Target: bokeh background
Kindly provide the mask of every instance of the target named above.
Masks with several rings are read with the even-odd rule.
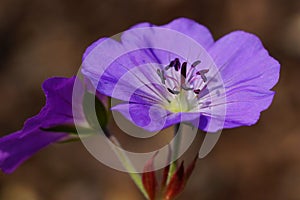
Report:
[[[96,39],[118,33],[139,22],[147,21],[160,25],[182,16],[191,18],[208,27],[216,39],[233,30],[241,29],[254,33],[260,37],[272,56],[278,59],[282,65],[280,81],[275,88],[277,94],[270,109],[262,113],[259,123],[254,126],[222,131],[222,136],[212,153],[204,159],[198,161],[195,171],[184,192],[179,199],[200,200],[300,200],[300,125],[299,121],[300,103],[300,0],[147,0],[87,0],[83,1],[57,0],[46,1],[40,0],[0,0],[0,118],[1,136],[21,128],[25,119],[37,113],[44,104],[44,97],[40,87],[44,79],[53,76],[72,76],[76,73],[81,63],[81,57],[86,47]],[[40,152],[10,175],[0,174],[0,200],[139,200],[143,197],[136,189],[127,174],[115,171],[99,163],[87,152],[81,143],[56,144]]]

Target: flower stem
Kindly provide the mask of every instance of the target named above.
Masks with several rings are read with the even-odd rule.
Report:
[[[149,200],[148,194],[147,193],[143,185],[142,180],[140,175],[136,173],[133,173],[133,171],[136,171],[130,160],[127,156],[123,151],[118,148],[121,147],[121,146],[117,138],[110,134],[109,133],[109,138],[113,144],[114,144],[118,147],[112,146],[113,151],[114,150],[120,161],[128,172],[130,177],[147,200]]]
[[[169,169],[167,181],[167,186],[170,181],[173,175],[177,168],[177,159],[180,146],[181,138],[181,134],[179,128],[180,124],[176,124],[174,127],[174,136],[173,151],[171,151],[171,158],[172,162]]]

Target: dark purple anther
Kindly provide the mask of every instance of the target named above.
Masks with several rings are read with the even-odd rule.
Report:
[[[193,68],[197,66],[197,65],[201,63],[201,61],[199,60],[197,61],[196,61],[190,66]]]
[[[175,94],[176,95],[180,93],[179,91],[172,90],[169,88],[166,89],[172,94]]]
[[[195,95],[196,94],[199,94],[201,90],[199,89],[198,89],[194,90]]]
[[[183,62],[182,66],[181,67],[181,74],[185,79],[186,77],[186,72],[187,66],[187,62]]]
[[[208,73],[209,69],[203,69],[205,70],[201,70],[197,72],[196,73],[196,74],[201,76],[202,79],[205,83],[207,80],[207,76],[206,78],[205,74]]]
[[[175,60],[174,66],[176,71],[179,71],[181,64],[178,58],[175,58],[174,62]]]

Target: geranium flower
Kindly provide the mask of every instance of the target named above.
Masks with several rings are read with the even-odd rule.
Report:
[[[98,92],[116,99],[123,100],[122,104],[116,105],[112,109],[121,113],[134,124],[149,131],[158,131],[169,126],[182,122],[190,122],[202,130],[214,132],[224,128],[253,125],[259,120],[260,112],[268,108],[272,101],[274,93],[271,89],[278,81],[280,64],[268,54],[258,37],[250,33],[239,31],[231,32],[215,42],[207,28],[189,19],[181,18],[159,27],[149,23],[142,23],[135,26],[126,31],[117,39],[103,38],[97,41],[88,48],[85,54],[85,59],[82,64],[82,73],[96,87]]]
[[[72,112],[72,94],[75,77],[70,78],[51,78],[45,81],[43,85],[43,89],[46,96],[46,104],[42,109],[39,114],[27,120],[24,125],[23,129],[16,132],[0,138],[0,168],[6,173],[11,173],[24,161],[43,148],[55,142],[63,140],[69,137],[68,133],[74,125],[74,120]],[[83,87],[81,87],[81,92],[78,92],[78,98],[73,101],[73,105],[79,105],[75,108],[78,109],[77,113],[82,113],[82,115],[77,114],[77,122],[80,122],[82,126],[86,126],[87,123],[82,110]],[[79,88],[79,84],[77,84],[77,89]],[[54,130],[58,128],[59,130]]]

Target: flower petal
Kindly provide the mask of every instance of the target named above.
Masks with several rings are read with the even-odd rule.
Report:
[[[263,91],[253,90],[249,87],[250,88],[240,90],[236,89],[232,91],[228,91],[226,107],[226,115],[225,119],[224,128],[232,128],[242,126],[249,126],[255,124],[258,120],[261,112],[269,107],[273,99],[274,93],[273,91]]]
[[[8,173],[12,173],[20,164],[31,156],[38,151],[54,142],[58,141],[67,136],[61,133],[55,133],[42,131],[38,128],[34,128],[26,132],[22,131],[19,131],[3,137],[0,140],[0,167],[3,172]]]
[[[90,45],[85,51],[82,57],[82,60],[86,60],[85,59],[94,49],[95,48],[101,43],[107,39],[108,38],[99,38],[101,39],[97,40]]]
[[[61,140],[68,135],[64,133],[46,131],[42,128],[48,128],[52,126],[63,125],[69,125],[73,124],[72,107],[72,94],[75,77],[70,78],[51,78],[45,81],[43,85],[43,89],[46,96],[46,104],[42,109],[39,114],[31,118],[26,121],[22,130],[13,133],[0,138],[0,168],[6,173],[11,173],[24,161],[41,149],[52,143]]]
[[[74,98],[74,102],[72,102],[73,88],[76,77],[68,78],[57,78],[51,78],[45,81],[43,85],[43,89],[46,96],[46,104],[45,106],[36,118],[36,120],[32,121],[33,125],[37,124],[36,122],[41,120],[41,118],[46,119],[40,124],[42,128],[46,128],[55,126],[63,124],[74,124],[74,121],[72,107],[72,103],[73,103],[79,106],[74,106],[74,108],[78,109],[78,113],[83,113],[80,115],[75,116],[78,117],[77,122],[85,123],[85,117],[81,106],[84,93],[84,89],[82,85],[77,84],[77,98]],[[26,123],[24,127],[26,129],[27,125]]]
[[[122,45],[127,49],[142,49],[146,52],[143,53],[149,57],[153,57],[153,60],[157,63],[163,64],[165,65],[175,58],[180,58],[189,62],[193,62],[199,59],[204,62],[201,56],[203,53],[204,49],[208,49],[209,47],[213,45],[214,41],[208,29],[192,20],[185,18],[179,18],[165,25],[158,26],[148,23],[141,23],[132,27],[128,30],[123,32],[121,36]]]
[[[141,104],[127,103],[119,104],[113,107],[112,110],[120,112],[123,116],[137,126],[142,128],[150,132],[156,132],[173,125],[183,122],[188,122],[195,123],[196,120],[201,128],[206,127],[206,119],[198,113],[172,113],[167,111],[158,105],[149,105]]]
[[[271,89],[278,81],[279,76],[280,64],[273,58],[269,55],[267,51],[263,46],[259,38],[252,34],[241,31],[235,31],[225,36],[220,39],[209,49],[209,53],[218,67],[224,83],[226,88],[238,87],[243,86],[257,86],[258,88]]]
[[[83,63],[84,68],[82,69],[82,73],[90,80],[93,85],[97,87],[97,91],[108,96],[125,101],[128,101],[131,96],[138,96],[135,98],[143,97],[148,99],[152,99],[156,101],[161,101],[164,95],[157,91],[160,84],[162,85],[160,77],[157,74],[157,70],[162,66],[158,66],[153,62],[153,58],[146,55],[144,50],[139,50],[131,52],[122,55],[115,60],[103,69],[91,67],[90,63],[89,55]],[[94,53],[100,56],[104,56],[98,51]],[[99,65],[103,65],[100,58]],[[144,63],[154,63],[147,65]]]
[[[226,112],[224,128],[231,128],[246,125],[252,125],[258,121],[260,112],[268,108],[272,101],[274,94],[275,93],[269,90],[277,83],[279,76],[279,72],[280,66],[278,62],[268,54],[267,50],[263,46],[260,40],[252,34],[241,31],[236,31],[225,36],[216,42],[209,50],[209,52],[216,64],[222,77],[226,93]],[[218,99],[214,99],[212,104],[218,104]],[[224,106],[224,99],[223,103],[217,106]]]
[[[189,59],[188,62],[193,62],[199,59],[204,63],[209,62],[199,57],[203,54],[204,49],[201,45],[207,48],[213,44],[213,39],[207,28],[191,20],[183,18],[179,18],[163,26],[155,26],[147,23],[143,23],[133,27],[121,34],[121,42],[111,39],[101,39],[91,45],[86,51],[84,55],[84,59],[82,65],[82,72],[84,76],[89,78],[98,91],[106,95],[122,100],[127,95],[123,94],[113,95],[113,90],[117,84],[121,85],[125,88],[127,87],[131,93],[135,89],[134,85],[144,82],[149,82],[155,85],[161,84],[161,81],[157,75],[156,68],[151,71],[150,64],[161,64],[160,69],[170,63],[170,61],[176,57],[183,59]],[[146,79],[136,82],[136,74],[130,71],[134,68],[139,68]],[[143,91],[142,96],[153,99],[156,95],[148,91]],[[132,75],[127,81],[120,82],[121,77],[129,73]],[[125,90],[123,92],[129,92]]]
[[[157,27],[165,28],[180,32],[181,33],[193,39],[198,43],[201,45],[206,49],[213,45],[214,41],[214,40],[210,32],[205,26],[201,25],[193,20],[186,18],[178,18],[165,25],[159,26],[146,22],[142,23],[141,23],[131,27],[129,30],[138,28],[142,28]],[[161,40],[157,41],[157,36],[155,31],[153,30],[152,32],[150,31],[145,32],[145,35],[139,35],[139,37],[134,38],[137,39],[141,39],[140,41],[135,43],[135,41],[130,41],[131,44],[137,44],[146,43],[144,42],[150,43],[165,42],[166,40],[165,41]],[[128,36],[125,31],[122,37],[122,41],[128,37]],[[165,38],[167,39],[172,41],[172,38]],[[174,43],[174,41],[178,42],[177,40],[173,40]],[[172,37],[172,34],[170,34],[170,37]]]

